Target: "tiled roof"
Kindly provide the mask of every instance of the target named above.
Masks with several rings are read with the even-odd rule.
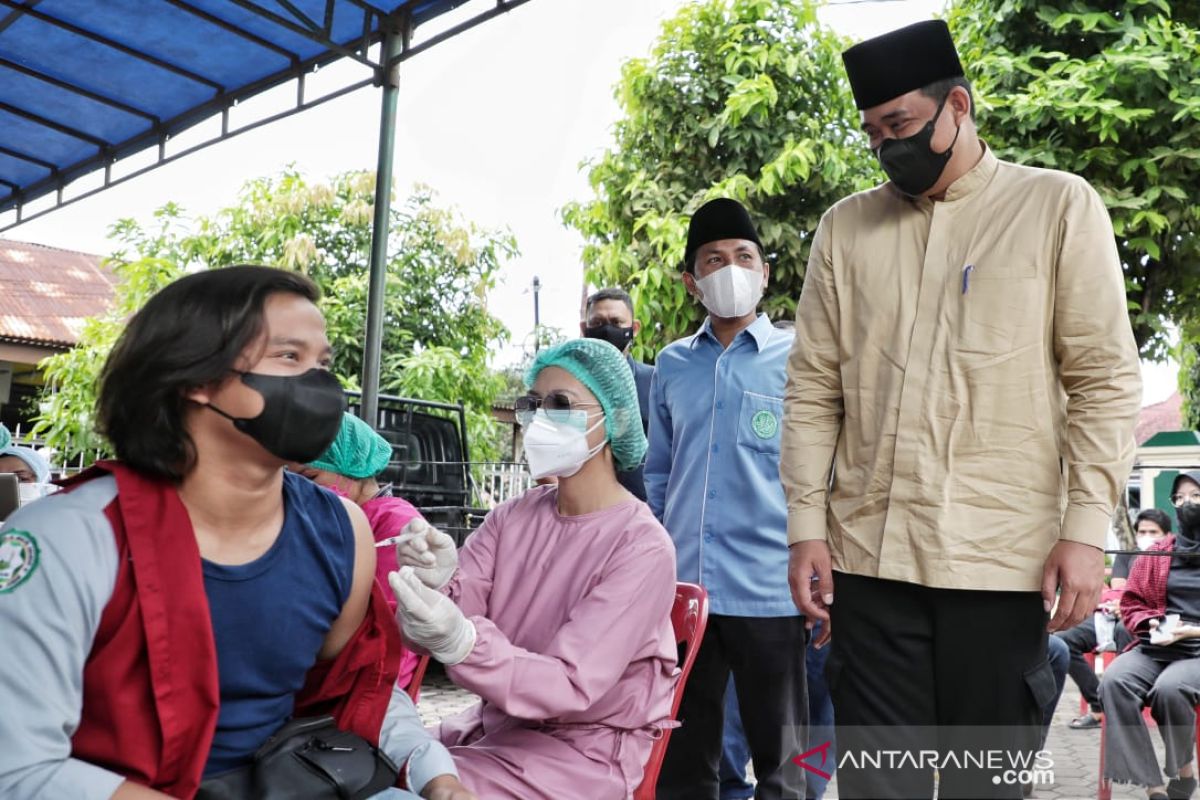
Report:
[[[1167,400],[1141,408],[1135,430],[1135,439],[1139,446],[1147,441],[1158,433],[1166,431],[1178,431],[1183,428],[1181,408],[1182,400],[1181,395],[1176,392],[1170,396]]]
[[[111,302],[115,278],[111,272],[101,266],[102,259],[98,256],[0,238],[0,340],[28,344],[66,348],[77,343],[85,318],[102,314]]]

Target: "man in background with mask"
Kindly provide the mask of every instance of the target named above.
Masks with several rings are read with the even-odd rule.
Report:
[[[584,320],[580,323],[581,335],[586,338],[602,339],[615,346],[625,357],[634,377],[641,420],[644,434],[648,434],[648,406],[653,367],[636,360],[630,354],[633,340],[640,331],[641,323],[635,319],[632,298],[621,288],[604,288],[588,296],[584,310]],[[646,501],[643,473],[643,465],[639,463],[635,468],[628,470],[618,470],[618,481],[639,500]]]
[[[658,356],[651,393],[650,445],[644,472],[649,505],[671,535],[677,551],[678,580],[700,583],[709,591],[710,619],[679,710],[682,727],[672,735],[657,789],[658,800],[717,800],[726,685],[732,673],[757,782],[755,797],[761,800],[803,796],[803,774],[791,759],[799,753],[807,713],[804,664],[805,626],[787,597],[786,511],[779,476],[780,426],[786,359],[793,335],[775,328],[757,308],[770,274],[760,241],[747,211],[737,201],[716,198],[695,211],[689,226],[682,277],[688,291],[710,312],[697,333],[668,345]]]
[[[1141,395],[1138,355],[1127,316],[1123,277],[1110,221],[1100,196],[1078,176],[1003,162],[977,136],[971,92],[945,23],[930,20],[860,43],[843,54],[865,133],[891,181],[841,201],[825,214],[815,234],[797,314],[797,336],[788,367],[782,474],[789,505],[790,583],[796,603],[811,619],[832,620],[833,646],[827,667],[842,750],[844,725],[868,738],[846,741],[847,749],[914,748],[926,743],[888,726],[974,726],[980,750],[1036,748],[1040,710],[1054,690],[1045,634],[1077,625],[1097,605],[1103,580],[1104,546],[1112,512],[1133,460],[1133,430]],[[850,769],[838,764],[840,797],[930,797],[934,790],[932,769]],[[994,783],[987,771],[941,769],[939,794],[954,797],[1020,796],[1020,787]]]

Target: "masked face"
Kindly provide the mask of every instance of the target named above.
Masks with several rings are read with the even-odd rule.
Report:
[[[27,504],[57,491],[57,487],[51,484],[37,483],[20,483],[18,488],[19,492],[19,501],[21,505]]]
[[[1138,522],[1137,529],[1135,533],[1135,537],[1136,545],[1139,550],[1147,550],[1155,543],[1162,540],[1165,534],[1158,524],[1148,519],[1143,519]]]
[[[962,126],[957,126],[954,139],[944,152],[937,153],[930,149],[936,123],[946,103],[945,98],[938,106],[933,118],[914,135],[900,139],[884,139],[875,151],[885,173],[896,187],[909,196],[920,196],[933,187],[940,178],[953,154],[953,149]]]
[[[567,478],[577,473],[583,465],[603,449],[606,442],[602,441],[594,448],[588,449],[587,435],[604,423],[603,415],[591,428],[587,425],[588,415],[585,410],[549,411],[538,409],[528,424],[524,426],[524,454],[534,480],[550,477]]]
[[[305,463],[315,460],[327,449],[338,433],[345,408],[345,398],[338,380],[328,370],[315,368],[295,376],[269,375],[251,372],[239,372],[243,383],[260,394],[264,401],[263,411],[254,418],[233,417],[209,402],[208,407],[232,421],[235,427],[255,440],[269,452],[285,461]]]
[[[1200,504],[1194,503],[1186,503],[1175,510],[1179,523],[1179,530],[1177,536],[1176,549],[1191,550],[1200,549]]]
[[[626,349],[634,336],[634,327],[623,327],[609,323],[587,327],[583,330],[585,338],[592,338],[607,341],[623,353]]]
[[[701,294],[701,302],[713,316],[721,318],[736,318],[745,316],[755,311],[763,293],[763,273],[756,269],[750,269],[735,265],[726,265],[702,278],[697,278],[694,283]]]

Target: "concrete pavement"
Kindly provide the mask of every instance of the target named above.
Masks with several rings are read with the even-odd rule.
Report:
[[[1078,715],[1080,695],[1069,678],[1057,710],[1047,743],[1054,761],[1053,782],[1036,786],[1032,796],[1038,800],[1089,800],[1097,795],[1100,734],[1098,730],[1076,731],[1067,727],[1070,720]],[[418,707],[424,722],[431,725],[472,705],[477,699],[474,695],[453,685],[442,673],[437,672],[426,676]],[[1145,791],[1136,787],[1113,786],[1113,800],[1145,800]],[[825,796],[829,800],[837,800],[836,776]],[[1161,744],[1155,731],[1153,737],[1161,758]],[[563,800],[589,800],[585,798],[570,799]]]

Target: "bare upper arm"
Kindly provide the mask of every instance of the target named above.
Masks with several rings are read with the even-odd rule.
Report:
[[[319,654],[320,659],[335,658],[357,630],[365,616],[375,576],[376,566],[375,541],[365,514],[356,504],[345,498],[339,498],[347,510],[354,534],[355,544],[355,558],[351,589],[341,613],[332,625]]]

